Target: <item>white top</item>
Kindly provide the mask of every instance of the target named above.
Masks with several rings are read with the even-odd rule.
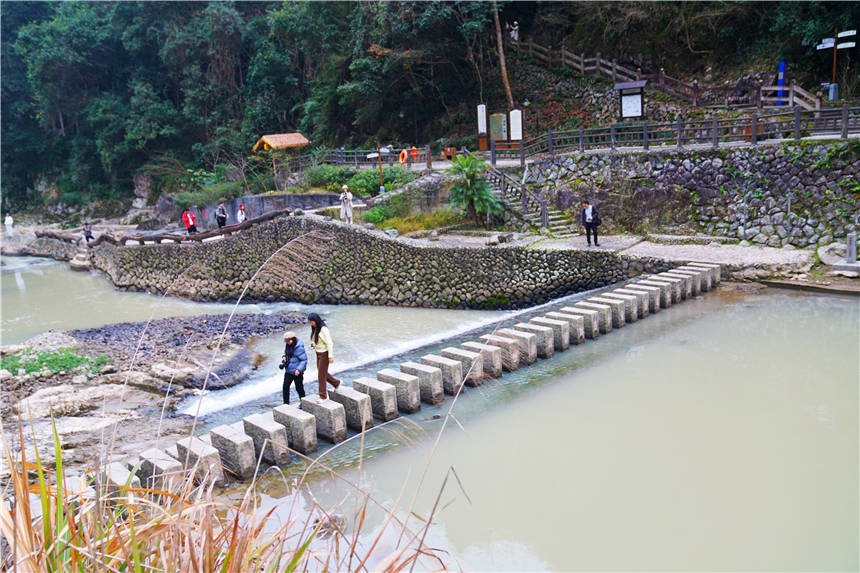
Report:
[[[589,206],[585,208],[585,213],[587,223],[592,221],[592,206],[589,205]]]
[[[13,222],[13,219],[11,215],[7,214],[5,218],[4,222],[6,226],[12,226]]]
[[[245,221],[246,219],[246,212],[242,210],[238,210],[237,213],[236,217],[238,222],[240,223]]]

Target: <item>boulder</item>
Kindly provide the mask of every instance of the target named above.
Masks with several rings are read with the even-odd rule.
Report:
[[[827,265],[834,265],[845,261],[847,250],[846,244],[835,242],[818,248],[817,253],[821,262]]]

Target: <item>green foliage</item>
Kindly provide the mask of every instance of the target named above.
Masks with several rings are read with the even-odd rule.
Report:
[[[503,206],[501,202],[491,191],[488,184],[481,174],[487,167],[485,162],[473,152],[469,155],[461,155],[454,158],[448,172],[459,180],[450,188],[451,204],[456,207],[464,209],[476,225],[480,225],[478,215],[500,215],[503,211]]]
[[[380,227],[383,229],[396,229],[400,235],[418,231],[436,229],[456,225],[462,222],[462,216],[450,209],[444,208],[430,213],[421,213],[404,216],[395,216],[382,220]]]
[[[393,209],[387,205],[376,205],[367,210],[362,217],[364,221],[371,223],[378,226],[384,220],[395,216],[395,214]]]
[[[347,184],[354,195],[361,196],[376,196],[379,192],[379,169],[371,169],[358,172],[348,180]],[[409,170],[399,165],[394,166],[386,166],[382,168],[383,183],[387,190],[391,190],[395,187],[408,183],[415,178],[414,174]]]
[[[7,356],[0,361],[0,368],[7,370],[16,375],[22,367],[28,375],[43,370],[47,370],[53,372],[70,371],[83,365],[88,367],[89,371],[94,374],[108,361],[108,357],[104,355],[89,357],[78,354],[76,350],[69,348],[65,348],[52,352],[35,352],[28,348],[21,353]]]
[[[314,187],[323,188],[332,192],[340,192],[343,184],[347,183],[356,172],[348,166],[336,166],[324,164],[310,168],[304,172],[304,182],[309,187]]]

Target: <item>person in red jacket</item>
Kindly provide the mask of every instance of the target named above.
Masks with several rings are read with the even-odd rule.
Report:
[[[187,231],[189,235],[197,232],[196,223],[196,217],[190,209],[186,209],[182,215],[182,219],[186,227]]]

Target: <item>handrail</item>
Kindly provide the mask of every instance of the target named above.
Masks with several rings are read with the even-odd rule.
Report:
[[[528,189],[526,185],[518,181],[501,171],[490,165],[487,165],[484,177],[490,182],[495,181],[499,192],[506,201],[511,202],[515,199],[508,193],[508,189],[517,189],[521,206],[521,214],[524,218],[529,211],[529,204],[538,212],[542,227],[549,227],[548,214],[548,208],[545,198],[536,194]]]

